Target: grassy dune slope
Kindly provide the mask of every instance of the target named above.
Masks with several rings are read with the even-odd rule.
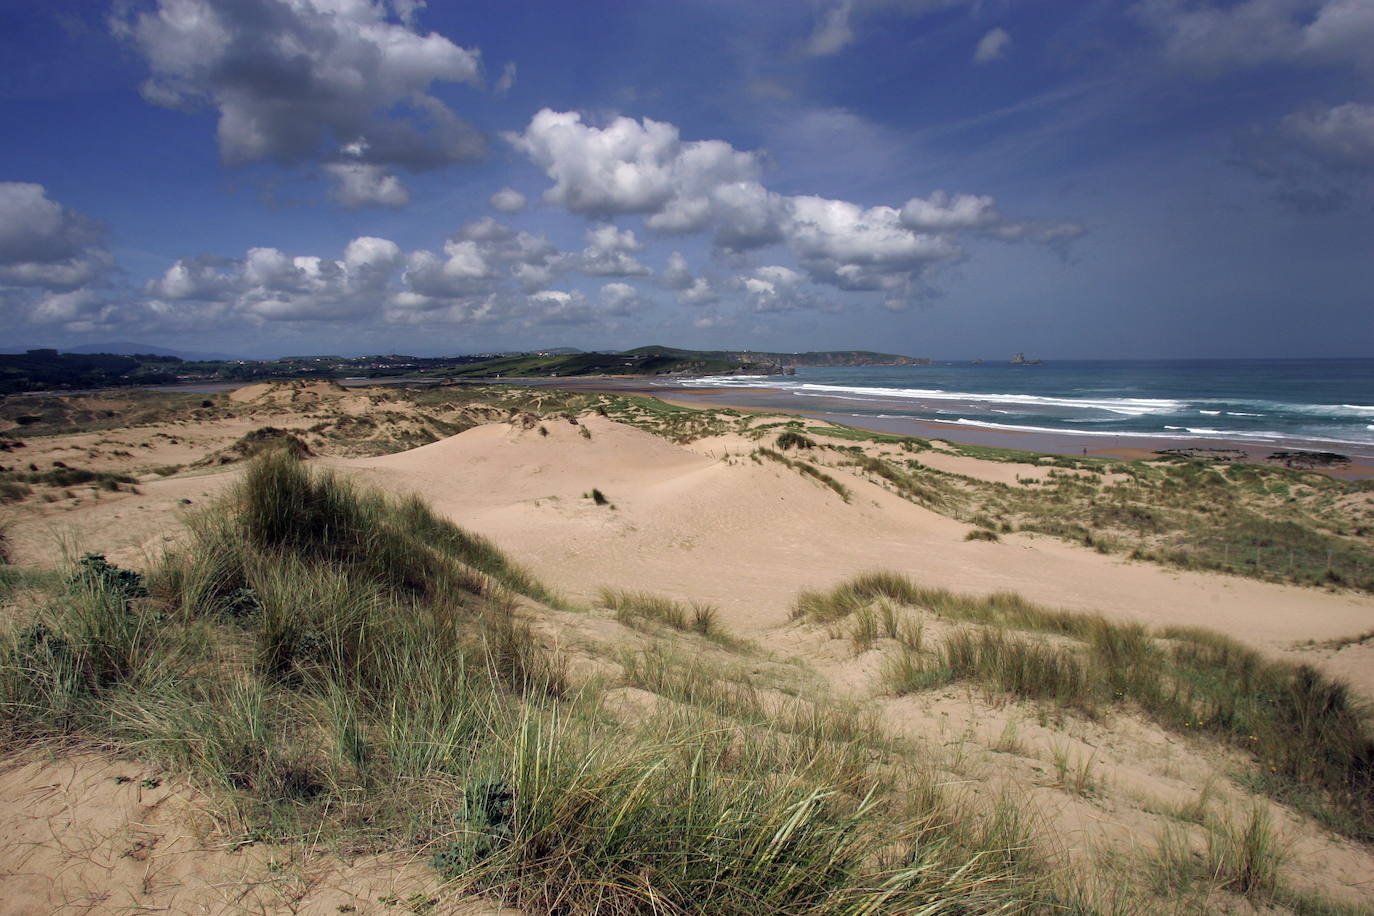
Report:
[[[96,562],[86,564],[6,643],[0,690],[9,742],[79,741],[132,749],[192,778],[222,799],[245,834],[281,842],[325,834],[356,848],[419,845],[459,891],[478,892],[539,912],[905,912],[929,905],[989,913],[1051,903],[1042,875],[1019,851],[1024,839],[1002,823],[993,830],[964,823],[930,786],[892,766],[870,766],[866,752],[829,734],[829,718],[817,708],[785,730],[764,715],[749,729],[727,729],[689,703],[669,707],[638,729],[619,728],[600,708],[596,685],[570,688],[560,666],[520,619],[517,595],[547,597],[546,591],[482,540],[435,519],[421,505],[364,493],[275,453],[255,463],[230,501],[197,521],[193,543],[141,580]]]

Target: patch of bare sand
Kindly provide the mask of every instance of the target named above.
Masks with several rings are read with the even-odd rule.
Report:
[[[473,916],[516,913],[440,895],[438,876],[423,862],[397,855],[355,857],[350,860],[295,844],[255,844],[226,831],[204,795],[143,765],[83,751],[48,755],[40,750],[0,759],[0,915],[35,916],[66,912],[102,913],[292,914],[384,911],[388,900],[426,912]]]
[[[59,562],[64,556],[77,557],[88,551],[104,554],[117,565],[144,568],[168,545],[183,537],[185,516],[220,496],[235,479],[235,472],[169,478],[139,484],[140,493],[114,492],[77,488],[79,496],[50,503],[30,502],[20,511],[12,509],[5,527],[14,563],[41,567]]]

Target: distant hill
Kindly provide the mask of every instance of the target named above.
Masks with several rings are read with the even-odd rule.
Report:
[[[755,363],[772,363],[783,367],[834,366],[930,365],[931,359],[860,350],[810,351],[797,353],[744,350],[691,351],[657,345],[652,345],[624,351],[628,354],[645,354],[652,353],[683,358],[704,358]]]
[[[96,352],[63,352],[50,348],[35,348],[19,354],[0,354],[0,395],[39,390],[66,390],[233,381],[346,377],[391,378],[425,377],[470,378],[691,375],[774,375],[790,373],[798,366],[927,365],[929,360],[869,351],[817,351],[802,353],[781,353],[750,351],[699,351],[651,345],[622,352],[585,352],[566,347],[513,354],[437,357],[418,357],[396,354],[359,357],[307,356],[265,361],[209,358],[211,354],[193,354],[132,342],[116,342],[79,348]]]
[[[174,357],[187,361],[226,361],[242,358],[228,354],[177,350],[148,344],[124,341],[104,343],[79,345],[75,347],[61,348],[61,352],[79,354],[103,354],[126,355],[142,354],[158,356]]]
[[[442,374],[452,377],[486,378],[501,377],[568,377],[606,375],[637,375],[754,373],[763,374],[780,371],[775,364],[755,363],[727,358],[719,358],[691,351],[659,352],[646,347],[643,352],[551,354],[547,351],[509,356],[461,365],[445,370]]]
[[[446,370],[445,375],[456,377],[570,377],[600,375],[633,375],[782,374],[795,367],[822,366],[929,365],[928,359],[865,351],[814,351],[803,353],[748,351],[702,351],[652,345],[616,353],[574,353],[556,356],[554,351],[543,351],[480,361]]]
[[[125,381],[131,373],[141,372],[144,367],[140,361],[129,356],[109,354],[60,354],[54,349],[31,349],[27,353],[0,355],[0,394],[51,388],[97,388],[130,383]],[[152,384],[160,384],[175,379],[171,374],[154,372],[146,374]]]

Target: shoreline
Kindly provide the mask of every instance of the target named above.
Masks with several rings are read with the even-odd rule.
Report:
[[[1152,458],[1165,449],[1229,450],[1243,453],[1245,462],[1277,467],[1267,456],[1279,450],[1333,452],[1331,444],[1310,442],[1295,447],[1226,438],[1136,436],[1126,433],[1111,437],[1097,436],[1090,438],[1070,433],[991,429],[950,422],[930,421],[916,418],[859,416],[827,410],[800,410],[795,407],[753,403],[737,397],[744,390],[766,395],[779,390],[763,385],[755,389],[728,388],[666,388],[644,384],[640,379],[607,377],[593,380],[520,380],[526,384],[576,391],[600,392],[649,396],[669,404],[696,409],[711,407],[754,413],[772,413],[806,417],[877,433],[943,440],[963,444],[1059,455],[1120,458],[1127,461]],[[1374,478],[1374,456],[1348,455],[1350,463],[1342,466],[1313,468],[1314,472],[1345,479]]]

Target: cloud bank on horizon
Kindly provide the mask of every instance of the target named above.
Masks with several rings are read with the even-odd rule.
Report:
[[[1049,11],[1027,2],[848,0],[748,9],[702,1],[629,11],[621,5],[428,5],[422,0],[120,0],[92,16],[90,5],[67,0],[11,16],[0,99],[18,140],[0,151],[0,326],[14,345],[60,345],[116,338],[245,352],[466,352],[551,345],[629,346],[645,342],[790,348],[859,347],[958,356],[1017,349],[1052,355],[1361,355],[1373,338],[1374,58],[1374,4],[1366,0],[1146,0],[1119,7]],[[1312,314],[1351,330],[1325,350]]]

